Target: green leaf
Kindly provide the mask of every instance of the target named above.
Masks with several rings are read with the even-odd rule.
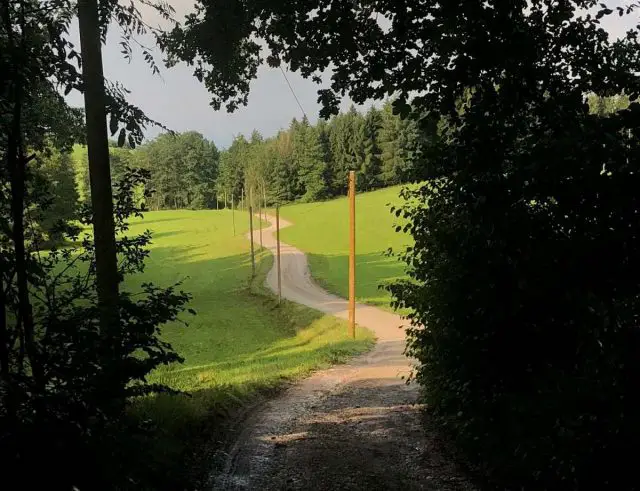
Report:
[[[116,133],[118,129],[119,123],[117,116],[113,113],[110,116],[109,128],[112,136]]]
[[[124,128],[122,128],[119,133],[118,139],[117,143],[118,147],[123,147],[125,142],[126,136],[126,132]]]

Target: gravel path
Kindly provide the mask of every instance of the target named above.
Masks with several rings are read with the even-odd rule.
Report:
[[[415,384],[407,385],[403,379],[410,371],[410,361],[403,355],[404,339],[403,321],[399,316],[370,306],[357,304],[356,321],[374,332],[379,341],[371,352],[353,359],[349,364],[318,372],[290,388],[277,398],[266,403],[244,422],[228,454],[223,471],[215,480],[213,489],[258,490],[466,490],[473,489],[456,466],[443,456],[442,445],[434,436],[426,434],[423,428],[421,406],[417,404],[418,390]],[[344,319],[348,317],[346,301],[323,290],[311,280],[305,254],[290,245],[281,243],[283,297]],[[275,225],[263,229],[263,244],[275,253]],[[278,277],[274,267],[268,274],[267,285],[276,292]],[[292,225],[281,219],[281,228]],[[275,218],[269,217],[270,223],[275,224]]]

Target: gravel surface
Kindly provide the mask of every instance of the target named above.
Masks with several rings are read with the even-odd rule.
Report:
[[[410,371],[410,360],[403,355],[404,343],[403,321],[399,316],[370,306],[357,305],[356,321],[373,331],[379,341],[371,352],[355,358],[348,364],[317,372],[266,403],[245,420],[235,436],[220,473],[215,478],[212,489],[239,490],[467,490],[474,489],[462,472],[445,454],[442,444],[435,435],[426,434],[423,423],[423,407],[417,403],[418,389],[415,384],[407,385],[405,380]],[[346,301],[323,290],[311,280],[305,254],[290,245],[281,244],[282,270],[282,293],[285,298],[344,319],[348,317]],[[264,245],[275,253],[275,225],[263,230]],[[267,285],[276,292],[277,285],[275,263],[267,278]],[[281,220],[281,228],[289,226],[288,222]],[[275,224],[275,218],[269,217],[270,223]]]

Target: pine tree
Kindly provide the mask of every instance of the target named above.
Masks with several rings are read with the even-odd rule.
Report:
[[[343,194],[346,189],[344,182],[345,170],[348,166],[348,132],[346,126],[347,121],[345,114],[339,114],[330,121],[329,143],[332,159],[329,164],[329,171],[330,177],[329,186],[332,195]]]
[[[281,204],[295,200],[297,196],[298,180],[298,175],[294,163],[293,137],[290,131],[281,131],[271,144],[272,148],[270,152],[270,174],[269,178],[270,186],[268,194],[272,202]]]
[[[365,166],[366,154],[366,143],[367,137],[364,117],[358,112],[353,105],[347,114],[349,124],[346,128],[350,128],[348,156],[349,156],[349,164],[346,171],[356,171],[357,189],[361,190],[366,189],[366,182],[364,178],[363,171]],[[343,179],[348,182],[347,174]]]
[[[392,104],[388,101],[383,105],[382,116],[382,126],[379,133],[379,139],[381,151],[381,170],[379,176],[382,185],[388,186],[407,182],[415,176],[415,164],[417,151],[420,145],[420,132],[415,121],[408,119],[403,120],[397,115],[393,114]]]
[[[360,171],[365,160],[365,145],[364,118],[357,112],[356,107],[352,106],[346,114],[338,115],[332,120],[330,136],[330,146],[333,157],[331,169],[332,179],[331,188],[334,195],[346,195],[349,170]]]
[[[257,130],[253,130],[249,142],[247,158],[245,165],[245,187],[251,200],[250,205],[257,209],[265,180],[264,175],[264,140],[262,136]]]
[[[378,188],[380,185],[379,177],[381,166],[381,152],[378,140],[378,134],[382,125],[382,117],[380,111],[372,106],[366,114],[363,125],[364,137],[364,159],[360,171],[360,183],[361,189],[366,191]]]
[[[239,203],[243,194],[245,179],[245,167],[249,154],[249,144],[243,135],[239,135],[234,140],[228,151],[228,183],[229,195],[234,196],[235,202]]]
[[[381,168],[379,178],[383,185],[389,186],[399,182],[397,173],[399,153],[398,146],[398,140],[400,131],[399,124],[399,117],[393,114],[391,102],[387,101],[383,106],[382,115],[382,125],[379,134],[379,139],[381,150]]]
[[[307,125],[304,129],[304,150],[303,157],[299,163],[300,181],[304,189],[304,194],[301,199],[308,202],[319,200],[325,198],[328,192],[328,187],[325,178],[327,165],[323,157],[323,149],[317,129]]]

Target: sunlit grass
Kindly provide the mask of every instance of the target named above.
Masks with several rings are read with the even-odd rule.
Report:
[[[412,243],[411,237],[401,232],[396,232],[395,227],[400,221],[390,210],[388,204],[401,204],[399,194],[401,187],[397,186],[368,193],[358,194],[356,200],[356,273],[357,283],[356,294],[358,301],[389,308],[390,297],[387,291],[378,287],[404,276],[404,265],[392,257],[387,257],[384,253],[390,247],[399,252]],[[315,279],[331,291],[343,297],[348,297],[349,207],[346,197],[325,202],[289,205],[281,209],[282,216],[295,224],[291,227],[284,229],[281,234],[282,240],[298,247],[308,253],[311,272]]]
[[[344,361],[351,355],[363,352],[373,344],[369,331],[359,330],[356,342],[348,338],[346,322],[288,302],[279,307],[262,286],[273,257],[265,252],[259,254],[257,278],[250,283],[251,267],[248,241],[244,238],[248,228],[247,213],[235,212],[236,236],[233,232],[232,212],[228,211],[166,211],[148,213],[143,220],[132,221],[131,233],[139,233],[148,228],[155,234],[145,273],[129,279],[125,287],[135,290],[142,280],[166,286],[182,280],[181,288],[194,296],[190,306],[197,311],[197,316],[183,315],[188,324],[172,323],[163,328],[162,335],[185,359],[185,363],[160,368],[150,377],[150,382],[161,382],[187,394],[176,396],[157,396],[138,401],[134,413],[152,421],[157,430],[153,444],[155,467],[146,478],[157,489],[177,489],[196,477],[190,472],[207,467],[206,453],[193,450],[210,446],[212,430],[238,408],[255,398],[313,370]],[[162,482],[153,481],[162,475]]]

